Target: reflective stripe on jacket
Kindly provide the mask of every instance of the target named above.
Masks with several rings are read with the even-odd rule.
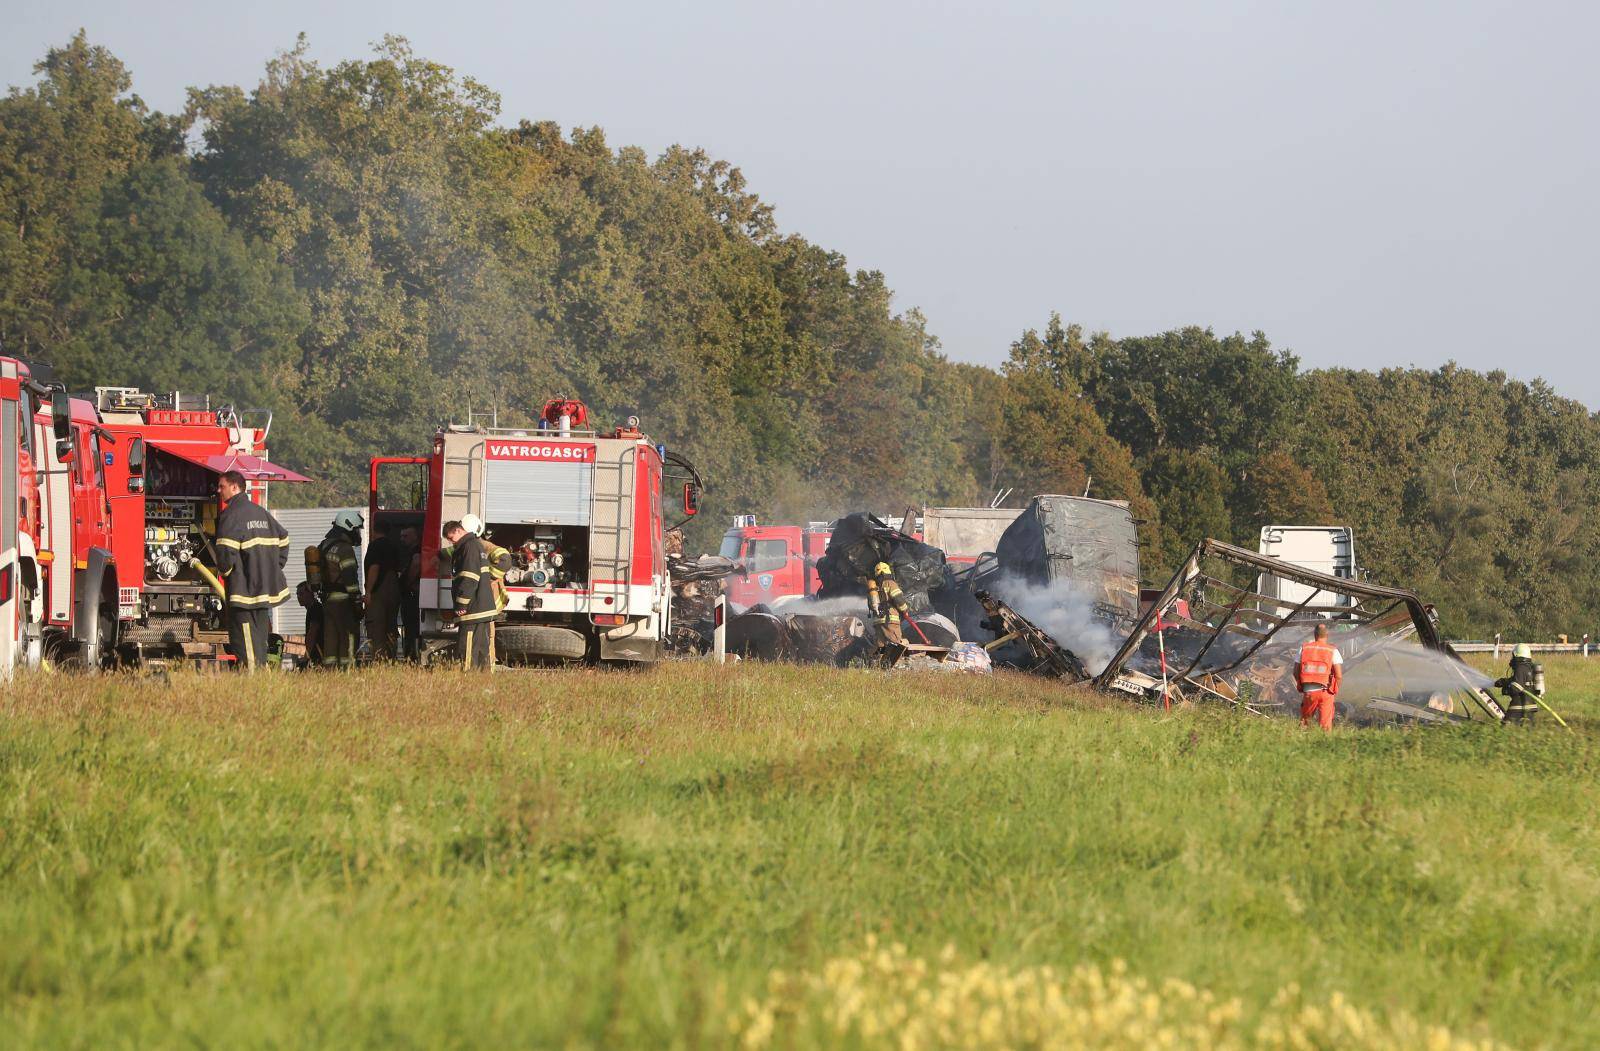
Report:
[[[359,563],[354,546],[343,530],[331,530],[319,547],[321,552],[323,601],[350,601],[360,596],[359,572]]]
[[[272,608],[284,602],[291,595],[283,570],[288,560],[290,540],[286,531],[271,514],[241,493],[228,502],[218,518],[216,546],[219,574],[225,583],[228,604],[242,608]]]
[[[1335,682],[1335,647],[1330,643],[1312,639],[1302,645],[1297,671],[1297,684],[1303,691],[1308,687],[1319,689],[1326,689]]]
[[[495,618],[500,611],[495,589],[495,573],[486,556],[484,543],[476,535],[468,534],[455,547],[452,558],[452,595],[454,610],[458,620],[467,623]]]

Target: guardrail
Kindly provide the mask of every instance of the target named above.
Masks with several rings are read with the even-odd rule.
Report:
[[[1576,653],[1588,657],[1594,645],[1586,637],[1582,642],[1554,643],[1531,642],[1527,644],[1533,653]],[[1515,645],[1511,642],[1495,641],[1450,641],[1449,645],[1458,653],[1491,653],[1499,657],[1502,651],[1508,651]]]

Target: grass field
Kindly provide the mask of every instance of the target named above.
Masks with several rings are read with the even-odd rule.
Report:
[[[22,679],[0,701],[0,1046],[932,1046],[1421,1046],[1494,1040],[1518,1046],[1600,1047],[1600,786],[1600,660],[1548,659],[1553,701],[1578,732],[1490,728],[1314,732],[1212,709],[1159,713],[1017,676],[982,678],[772,667],[669,666],[645,673],[460,674],[383,670],[342,677]]]

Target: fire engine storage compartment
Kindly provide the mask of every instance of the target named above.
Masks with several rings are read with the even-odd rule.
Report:
[[[496,656],[507,664],[582,660],[645,661],[659,660],[668,628],[670,601],[663,538],[660,453],[640,434],[623,432],[607,437],[584,431],[526,433],[452,429],[440,433],[435,450],[441,476],[438,524],[474,513],[484,521],[490,541],[511,552],[513,565],[505,580],[507,604],[496,630]],[[441,558],[437,564],[436,610],[450,607],[450,570]]]

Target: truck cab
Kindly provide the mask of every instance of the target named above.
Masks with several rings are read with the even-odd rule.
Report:
[[[744,608],[792,597],[813,597],[822,584],[815,567],[825,552],[831,535],[831,523],[813,522],[805,526],[762,526],[757,524],[753,514],[735,517],[733,526],[725,532],[719,554],[741,565],[743,569],[727,579],[727,598],[730,603]]]
[[[1355,581],[1361,575],[1357,567],[1353,531],[1346,526],[1271,525],[1261,528],[1258,552],[1304,569]],[[1260,573],[1257,580],[1256,592],[1279,603],[1285,613],[1300,605],[1327,605],[1327,601],[1318,602],[1315,588],[1279,577],[1270,573]],[[1355,600],[1349,595],[1333,596],[1332,606],[1351,606]]]

